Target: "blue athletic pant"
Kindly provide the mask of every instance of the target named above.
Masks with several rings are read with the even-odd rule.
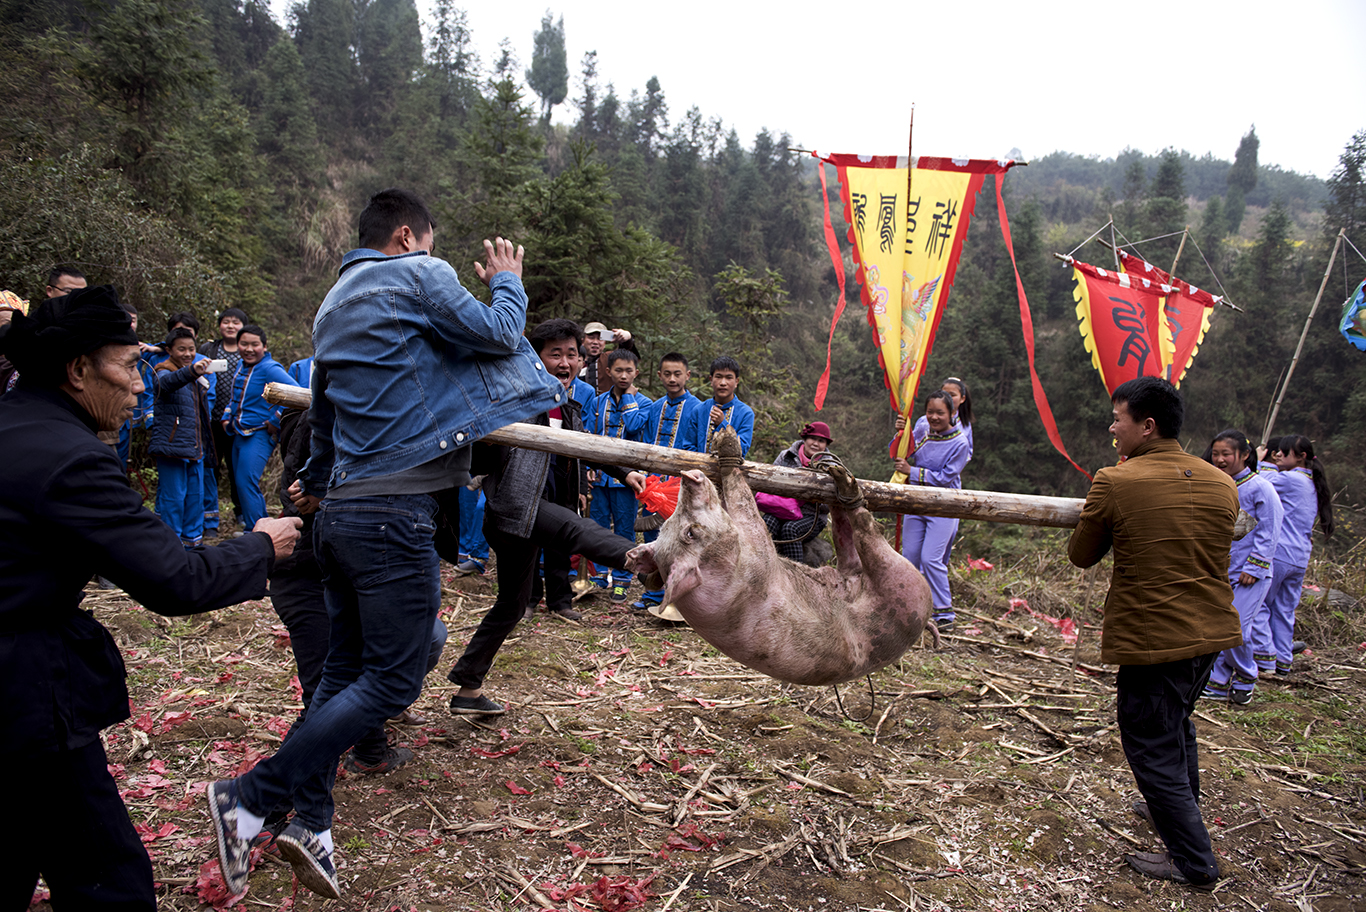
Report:
[[[187,460],[157,456],[156,461],[158,476],[158,485],[156,505],[158,515],[180,538],[183,544],[189,547],[202,543],[204,518],[202,509],[203,503],[203,462],[199,460]]]
[[[483,491],[471,491],[462,486],[459,490],[459,550],[462,555],[482,561],[487,561],[489,553],[489,547],[483,532],[483,522],[486,499]]]
[[[251,531],[257,521],[268,516],[264,495],[261,490],[261,479],[275,443],[264,429],[250,436],[233,435],[233,471],[241,500],[239,504],[247,532]]]
[[[637,503],[634,491],[627,487],[611,487],[604,485],[598,485],[593,487],[593,496],[590,506],[590,518],[600,526],[611,531],[625,539],[634,547],[636,539],[635,522]],[[633,575],[628,570],[613,569],[611,574],[614,585],[628,586]],[[606,567],[598,567],[599,572],[605,571]]]

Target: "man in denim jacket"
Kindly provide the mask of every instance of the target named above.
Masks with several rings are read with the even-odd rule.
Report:
[[[275,842],[303,884],[324,896],[340,896],[332,853],[332,788],[339,756],[365,732],[406,708],[420,693],[441,592],[434,541],[436,494],[468,483],[469,446],[487,432],[562,404],[566,394],[522,336],[528,301],[520,279],[524,251],[501,239],[485,243],[487,265],[474,268],[492,291],[492,305],[485,305],[463,288],[450,264],[431,256],[434,224],[423,202],[407,191],[390,188],[374,195],[359,219],[360,248],[345,254],[337,281],[315,316],[311,456],[290,494],[301,511],[317,508],[313,546],[322,571],[332,633],[322,677],[303,722],[277,753],[240,778],[215,783],[207,790],[225,881],[234,895],[247,889],[248,847],[266,815],[281,799],[292,799],[296,816]]]

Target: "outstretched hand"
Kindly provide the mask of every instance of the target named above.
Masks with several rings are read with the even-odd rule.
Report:
[[[265,533],[270,537],[275,551],[276,560],[280,560],[291,555],[301,534],[302,519],[298,517],[284,517],[280,518],[264,518],[257,521],[251,531]]]
[[[513,246],[512,242],[499,237],[492,241],[484,240],[486,255],[486,266],[475,261],[474,268],[479,278],[487,284],[496,273],[504,271],[510,272],[521,278],[524,250],[521,245]]]

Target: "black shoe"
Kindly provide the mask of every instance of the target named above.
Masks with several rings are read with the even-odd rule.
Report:
[[[468,697],[452,696],[450,703],[450,709],[453,714],[460,715],[497,715],[502,714],[506,711],[504,706],[493,701],[481,694],[477,697]]]
[[[340,899],[341,895],[334,864],[330,853],[315,834],[297,823],[291,823],[277,838],[277,844],[283,857],[289,861],[295,875],[301,884],[319,895],[334,899]]]
[[[1253,690],[1240,690],[1235,688],[1230,691],[1229,699],[1232,704],[1240,706],[1248,706],[1253,700]]]
[[[1199,884],[1193,883],[1181,872],[1167,852],[1153,853],[1141,852],[1124,855],[1124,860],[1137,872],[1151,878],[1158,879],[1189,886],[1194,889],[1212,893],[1218,881]]]
[[[575,609],[568,607],[562,607],[560,608],[552,609],[550,613],[569,621],[578,621],[582,619],[583,615]]]
[[[1291,645],[1292,655],[1298,655],[1305,651],[1308,647],[1307,642],[1300,640],[1294,640]]]
[[[1150,810],[1146,801],[1140,799],[1135,801],[1132,806],[1132,810],[1135,815],[1147,822],[1150,826],[1154,825]]]
[[[354,750],[348,750],[342,760],[342,768],[349,773],[363,775],[379,775],[388,773],[400,768],[413,759],[415,755],[412,750],[404,747],[388,746],[383,757],[375,762],[368,762],[358,759],[354,754]]]

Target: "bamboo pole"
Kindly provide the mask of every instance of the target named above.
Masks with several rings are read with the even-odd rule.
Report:
[[[1283,399],[1287,391],[1311,324],[1325,290],[1339,249],[1345,236],[1345,228],[1341,228],[1336,240],[1318,292],[1306,320],[1294,354],[1262,436],[1263,445],[1269,439]]]
[[[1076,499],[916,486],[859,480],[869,510],[1063,528],[1076,526],[1083,501]],[[716,456],[516,422],[487,434],[482,442],[551,452],[588,461],[675,476],[693,468],[715,478],[719,472]],[[807,501],[833,504],[837,502],[833,479],[821,472],[746,461],[741,465],[751,489]],[[311,390],[271,382],[265,386],[264,398],[273,404],[306,409],[311,403]]]
[[[1181,240],[1176,253],[1171,268],[1167,273],[1175,279],[1177,265],[1181,257],[1189,232],[1188,224],[1183,230]]]

